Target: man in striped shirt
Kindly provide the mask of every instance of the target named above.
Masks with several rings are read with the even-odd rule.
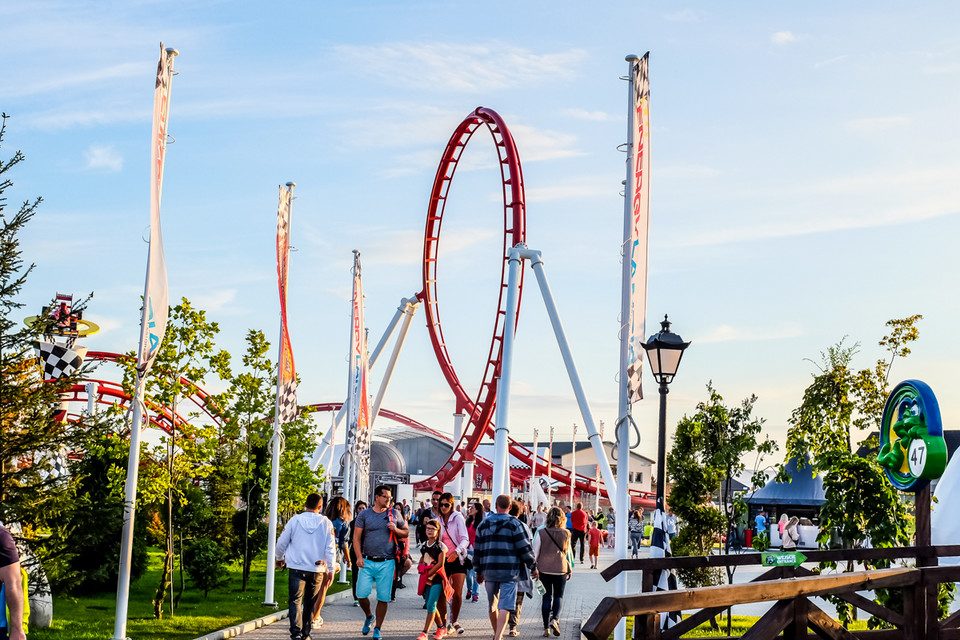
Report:
[[[496,513],[485,518],[478,528],[475,541],[474,562],[478,582],[484,585],[488,596],[490,620],[494,630],[493,640],[501,640],[509,613],[515,609],[517,594],[517,581],[524,575],[524,565],[530,572],[531,578],[535,580],[539,577],[531,543],[521,523],[508,514],[511,503],[511,497],[505,494],[496,497]]]

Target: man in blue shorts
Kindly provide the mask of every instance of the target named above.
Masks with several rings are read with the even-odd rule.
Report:
[[[358,576],[356,594],[366,618],[361,633],[367,636],[374,621],[369,599],[374,584],[376,584],[377,600],[376,617],[373,638],[377,640],[381,639],[381,628],[390,601],[395,569],[395,562],[398,546],[398,539],[408,537],[410,531],[399,510],[390,508],[393,493],[389,486],[381,485],[374,490],[374,505],[356,515],[353,544],[357,559]]]
[[[490,620],[494,630],[493,640],[501,640],[510,611],[515,611],[517,596],[517,582],[521,579],[524,565],[529,569],[531,579],[535,580],[539,577],[531,542],[519,520],[509,515],[511,497],[505,494],[496,497],[496,513],[485,518],[478,527],[475,541],[474,562],[478,583],[484,584],[488,596]]]

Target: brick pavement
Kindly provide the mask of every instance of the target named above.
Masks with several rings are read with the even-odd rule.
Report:
[[[603,581],[598,570],[590,570],[587,565],[577,564],[572,578],[566,588],[560,624],[562,640],[576,640],[580,637],[579,628],[582,621],[587,618],[602,598],[614,594],[614,586]],[[414,640],[421,631],[425,617],[422,597],[416,594],[416,575],[411,573],[404,578],[408,588],[397,590],[397,601],[391,604],[382,629],[383,640]],[[324,620],[323,626],[312,634],[313,640],[361,640],[362,610],[354,606],[349,590],[329,597],[321,614]],[[492,630],[486,612],[487,608],[485,595],[482,589],[479,602],[464,602],[459,620],[465,629],[463,640],[487,639],[492,637]],[[524,602],[519,625],[519,640],[542,639],[542,623],[539,594]],[[289,638],[289,622],[285,618],[262,628],[243,634],[241,640],[285,640]],[[601,568],[614,561],[613,551],[604,549],[601,553]],[[639,576],[631,576],[630,589],[639,590]],[[366,640],[373,639],[371,633]]]

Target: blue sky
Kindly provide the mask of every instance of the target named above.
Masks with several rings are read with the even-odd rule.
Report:
[[[456,125],[479,104],[499,111],[514,133],[525,172],[528,245],[541,252],[595,416],[610,426],[616,419],[621,234],[626,101],[625,54],[651,52],[652,190],[648,331],[668,312],[677,332],[693,342],[670,393],[670,420],[692,410],[710,379],[731,404],[754,392],[770,434],[779,439],[815,368],[807,360],[844,337],[863,343],[857,366],[874,363],[885,320],[922,312],[921,339],[892,377],[925,379],[939,396],[946,426],[960,424],[960,404],[954,390],[960,367],[956,296],[960,133],[955,114],[960,95],[960,7],[953,3],[856,2],[789,5],[764,3],[510,2],[463,3],[41,2],[12,1],[0,4],[0,109],[10,115],[3,157],[21,148],[27,156],[7,194],[12,204],[41,194],[46,202],[23,238],[25,256],[38,265],[22,298],[32,311],[56,292],[95,293],[88,315],[104,327],[88,347],[127,351],[136,345],[149,219],[148,151],[154,75],[160,42],[179,49],[174,80],[162,215],[172,301],[186,295],[222,325],[221,344],[239,356],[247,329],[262,329],[273,342],[278,330],[274,243],[278,184],[295,180],[289,314],[303,403],[342,400],[346,387],[351,249],[362,251],[370,333],[377,338],[402,298],[419,291],[425,210],[439,155]],[[444,329],[459,376],[473,390],[479,379],[494,320],[501,227],[498,178],[489,141],[477,136],[465,153],[444,224],[439,285]],[[524,438],[553,424],[562,438],[580,418],[532,277],[520,311],[510,430]],[[442,430],[452,429],[453,398],[436,365],[421,313],[416,318],[384,406]],[[643,436],[639,452],[654,458],[657,403],[648,378],[648,398],[634,408]]]

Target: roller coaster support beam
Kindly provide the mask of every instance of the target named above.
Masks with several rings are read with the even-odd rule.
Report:
[[[492,494],[495,500],[499,495],[509,493],[508,475],[509,471],[508,446],[509,431],[507,421],[509,407],[513,349],[516,327],[516,310],[519,297],[520,274],[522,266],[521,250],[526,247],[521,243],[517,243],[508,253],[508,276],[507,297],[505,311],[505,324],[503,338],[501,367],[497,393],[494,439],[495,446],[492,475]]]
[[[415,299],[403,299],[397,313],[403,313],[404,319],[399,334],[383,377],[371,412],[370,423],[371,430],[379,413],[383,398],[392,376],[397,361],[413,318],[419,305],[419,301]],[[390,333],[392,333],[392,327],[389,333],[385,333],[381,343],[377,346],[376,353],[378,355]],[[396,320],[395,315],[394,326]]]
[[[329,469],[333,462],[333,450],[336,432],[346,413],[346,402],[337,413],[333,424],[315,450],[311,460],[310,466],[313,471],[329,457],[330,463],[324,467]],[[402,298],[394,316],[388,325],[378,344],[370,356],[369,367],[372,370],[382,350],[392,335],[400,319],[406,312],[408,306],[413,304],[414,310],[419,303],[416,296],[409,298]],[[409,325],[409,321],[412,320],[412,312],[405,321],[405,325]],[[404,336],[407,329],[404,329]]]
[[[537,280],[580,411],[585,423],[589,438],[609,495],[615,494],[617,485],[608,461],[604,447],[585,396],[582,383],[575,365],[544,270],[540,251],[529,250],[523,243],[518,243],[509,252],[509,273],[506,312],[506,327],[504,333],[501,372],[498,390],[495,424],[495,446],[493,480],[493,495],[497,496],[509,489],[505,480],[505,474],[508,470],[507,439],[509,432],[507,426],[513,347],[516,325],[516,306],[519,290],[519,277],[522,261],[529,259]],[[574,469],[571,482],[575,482],[576,476]]]

